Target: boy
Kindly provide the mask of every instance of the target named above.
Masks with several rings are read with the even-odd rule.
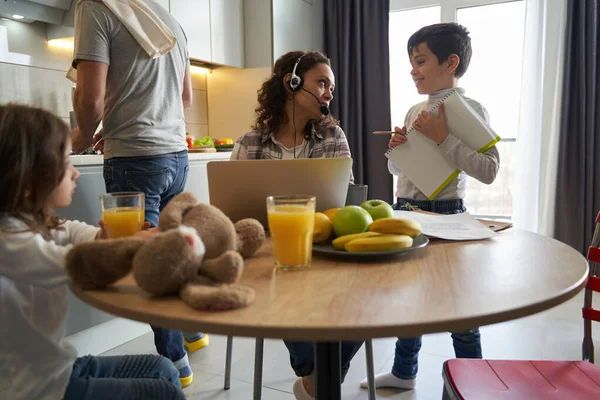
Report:
[[[410,139],[406,136],[407,126],[411,126],[436,143],[443,154],[462,172],[431,201],[413,184],[404,173],[389,160],[388,167],[391,173],[398,176],[395,209],[404,210],[415,208],[436,213],[447,214],[461,213],[466,211],[462,200],[465,196],[467,175],[487,184],[493,183],[499,168],[499,155],[495,146],[482,154],[471,149],[448,131],[443,105],[439,107],[438,116],[428,112],[436,103],[452,90],[458,91],[472,108],[489,124],[488,112],[477,102],[464,96],[464,89],[458,87],[458,81],[467,70],[472,53],[469,33],[466,28],[455,23],[442,23],[423,27],[409,38],[407,49],[412,67],[411,74],[419,94],[429,94],[428,100],[414,106],[408,111],[403,128],[395,127],[395,132],[389,143],[390,147],[404,144]],[[395,387],[405,389],[411,389],[415,387],[418,368],[418,355],[421,345],[421,337],[415,338],[399,338],[396,343],[394,364],[391,372],[380,374],[375,377],[376,387]],[[456,357],[463,358],[482,358],[479,328],[475,328],[462,332],[453,332],[452,336]],[[360,387],[367,387],[367,381],[363,380]]]

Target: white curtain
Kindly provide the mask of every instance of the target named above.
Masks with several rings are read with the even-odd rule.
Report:
[[[520,115],[517,145],[518,150],[515,196],[513,200],[513,222],[517,227],[547,235],[552,235],[554,218],[558,143],[563,75],[564,40],[566,21],[566,0],[527,0]]]

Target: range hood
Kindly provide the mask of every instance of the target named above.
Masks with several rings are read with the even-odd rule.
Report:
[[[74,23],[73,21],[74,7],[78,0],[0,0],[0,15],[7,18],[12,18],[15,14],[24,17],[23,22],[29,22],[38,21],[61,26],[67,26],[72,27]]]

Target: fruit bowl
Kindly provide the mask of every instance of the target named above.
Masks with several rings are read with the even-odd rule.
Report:
[[[338,250],[333,247],[330,241],[318,244],[313,244],[313,254],[320,255],[347,261],[372,261],[381,259],[385,259],[420,248],[427,246],[430,240],[424,235],[420,234],[413,239],[413,244],[411,247],[385,251],[363,252],[351,252],[343,250]]]

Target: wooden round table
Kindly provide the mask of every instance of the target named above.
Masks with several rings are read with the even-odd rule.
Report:
[[[256,289],[256,301],[247,308],[225,312],[203,312],[192,309],[176,297],[154,299],[142,292],[130,275],[106,290],[82,291],[74,286],[73,291],[81,300],[102,310],[123,317],[165,327],[193,331],[198,330],[227,335],[325,342],[317,351],[317,372],[325,374],[339,368],[339,340],[362,340],[383,337],[407,337],[442,331],[459,331],[518,318],[546,310],[571,298],[584,287],[587,278],[588,266],[586,259],[574,249],[551,238],[517,229],[510,229],[489,240],[462,242],[434,240],[426,247],[380,262],[349,262],[314,256],[312,268],[302,271],[274,271],[270,239],[252,258],[246,260],[245,269],[240,283]],[[318,393],[328,393],[328,399],[339,398],[339,385],[328,386],[332,376],[324,375],[316,379],[329,387],[318,387]]]

